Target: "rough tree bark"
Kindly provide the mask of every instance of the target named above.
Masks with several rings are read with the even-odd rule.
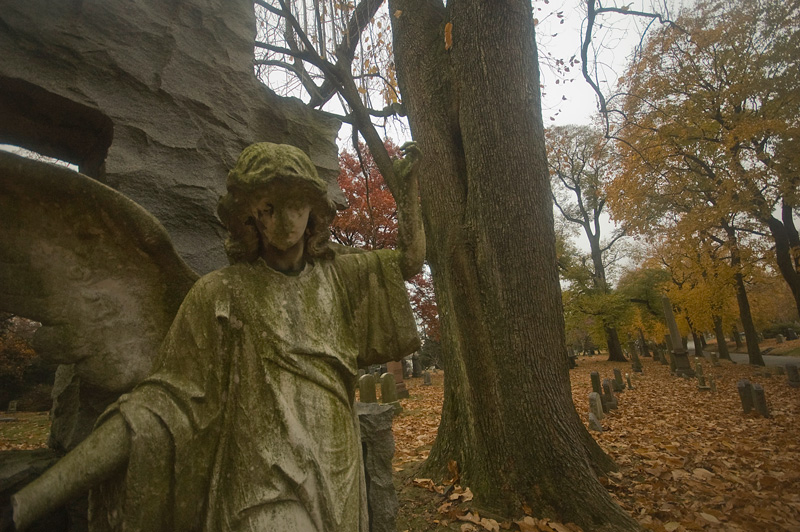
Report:
[[[575,522],[587,530],[638,530],[636,522],[616,505],[594,475],[596,470],[614,467],[586,430],[572,404],[556,258],[552,211],[540,104],[539,77],[530,0],[451,0],[445,9],[440,0],[390,0],[398,77],[412,132],[422,151],[421,193],[431,266],[442,325],[442,361],[446,375],[444,408],[438,436],[427,465],[430,472],[444,472],[449,459],[458,462],[462,483],[471,487],[479,505],[503,515],[518,515],[524,502],[538,514]],[[452,28],[452,48],[445,50],[445,36]]]
[[[718,355],[720,359],[731,360],[730,353],[727,345],[727,341],[724,334],[722,319],[719,315],[715,315],[712,317],[714,325],[715,335],[717,342]]]
[[[735,272],[734,279],[737,302],[739,309],[741,322],[744,330],[749,362],[750,364],[764,366],[765,364],[761,354],[756,331],[752,316],[743,275],[741,269],[742,265],[742,261],[739,250],[735,230],[726,223],[724,227],[728,236],[728,243],[730,251],[730,259],[731,265]]]

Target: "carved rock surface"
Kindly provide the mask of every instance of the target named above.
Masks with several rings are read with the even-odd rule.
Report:
[[[356,410],[359,418],[364,461],[370,522],[370,532],[393,532],[397,530],[396,517],[399,505],[392,477],[392,460],[395,448],[392,430],[392,421],[395,409],[390,405],[356,402]]]
[[[227,264],[222,245],[224,232],[215,215],[217,199],[223,193],[227,172],[242,149],[257,140],[294,144],[308,153],[340,204],[344,202],[334,180],[338,171],[337,149],[334,140],[340,123],[332,117],[307,109],[300,101],[279,98],[256,79],[253,68],[255,20],[252,0],[207,0],[112,2],[101,0],[51,2],[46,0],[0,1],[0,143],[15,144],[74,163],[85,173],[119,190],[151,212],[165,226],[182,258],[201,274]]]

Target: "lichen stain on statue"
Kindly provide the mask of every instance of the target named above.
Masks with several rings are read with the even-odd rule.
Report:
[[[419,339],[404,287],[403,249],[357,253],[343,252],[328,244],[329,224],[336,211],[313,164],[299,148],[260,142],[245,149],[227,179],[227,195],[220,200],[218,214],[231,235],[225,245],[232,265],[202,277],[188,292],[162,344],[154,372],[102,414],[91,436],[47,473],[15,496],[15,518],[18,524],[30,522],[41,499],[57,500],[53,492],[79,491],[85,486],[63,486],[60,479],[77,479],[92,490],[90,497],[90,531],[130,530],[151,531],[193,530],[216,531],[256,530],[366,532],[368,525],[358,423],[354,410],[355,388],[359,366],[399,359],[418,349]]]

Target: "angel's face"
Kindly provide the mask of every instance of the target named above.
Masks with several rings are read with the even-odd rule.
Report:
[[[311,208],[307,200],[293,193],[290,187],[272,187],[254,195],[251,201],[251,212],[256,222],[257,227],[265,243],[279,250],[284,251],[302,244],[308,224]]]

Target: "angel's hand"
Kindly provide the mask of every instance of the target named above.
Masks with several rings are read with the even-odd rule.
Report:
[[[418,201],[416,196],[410,197],[411,189],[417,187],[417,171],[422,154],[416,142],[410,141],[403,144],[400,149],[402,154],[402,157],[393,161],[393,166],[394,174],[393,179],[387,182],[396,202],[400,203],[410,199],[414,201]]]
[[[418,174],[419,162],[422,156],[421,151],[415,142],[407,142],[401,148],[404,157],[393,162],[393,176],[387,182],[397,205],[398,219],[398,249],[402,254],[401,269],[404,278],[409,279],[415,275],[421,270],[425,254],[425,238],[422,221],[419,199],[419,187]]]

